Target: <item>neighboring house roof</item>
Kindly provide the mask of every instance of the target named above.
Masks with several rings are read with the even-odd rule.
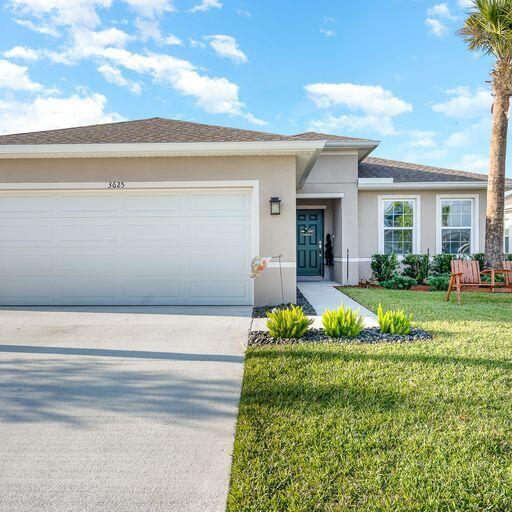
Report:
[[[474,182],[487,181],[487,175],[464,171],[423,165],[379,158],[368,157],[359,165],[359,178],[392,178],[394,182],[469,182]]]

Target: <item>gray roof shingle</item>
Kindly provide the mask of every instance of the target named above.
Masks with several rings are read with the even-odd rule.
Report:
[[[379,158],[367,157],[359,166],[359,178],[393,178],[394,182],[469,182],[487,181],[487,175],[464,171],[423,165]]]
[[[296,140],[289,136],[257,131],[240,129],[175,120],[156,118],[60,129],[0,136],[0,145],[74,144],[131,143],[178,143],[201,142],[243,142],[266,141],[287,141]]]
[[[370,143],[375,141],[368,139],[350,137],[323,133],[317,132],[306,132],[298,134],[292,135],[291,137],[298,140],[310,141],[319,140],[326,140],[329,142],[334,142],[338,141],[343,142],[368,142]]]

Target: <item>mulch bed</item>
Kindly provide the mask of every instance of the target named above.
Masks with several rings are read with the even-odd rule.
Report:
[[[316,311],[312,305],[308,301],[299,289],[297,287],[297,304],[291,304],[291,303],[272,306],[254,307],[252,317],[255,318],[267,318],[267,312],[271,311],[274,309],[286,309],[294,305],[301,306],[306,316],[315,316],[317,315]]]
[[[433,338],[432,334],[420,329],[412,328],[410,335],[394,335],[382,333],[379,328],[366,328],[355,338],[331,338],[326,335],[324,330],[320,329],[310,329],[302,339],[289,339],[273,338],[267,331],[252,331],[249,333],[248,346],[283,345],[302,343],[364,343],[368,344],[385,343],[407,343],[419,341],[429,340]]]

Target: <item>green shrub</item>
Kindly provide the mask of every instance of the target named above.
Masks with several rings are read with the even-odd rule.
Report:
[[[430,287],[430,291],[447,291],[449,286],[450,274],[439,274],[441,275],[432,276],[427,279],[427,283]]]
[[[413,278],[402,275],[396,274],[389,279],[380,283],[382,287],[389,289],[402,290],[407,290],[416,285],[417,281]]]
[[[480,268],[482,271],[485,267],[485,254],[483,253],[476,253],[471,255],[471,259],[479,262]]]
[[[396,254],[373,254],[372,256],[371,267],[373,278],[380,283],[380,282],[388,280],[392,278],[394,274],[396,274],[398,267],[398,262]]]
[[[329,336],[334,338],[349,337],[357,337],[364,327],[363,317],[359,314],[359,310],[355,311],[343,306],[336,310],[326,310],[321,317],[325,332]]]
[[[409,334],[411,330],[411,324],[414,316],[411,313],[408,317],[403,310],[391,310],[384,312],[381,304],[379,304],[377,314],[378,312],[378,320],[380,328],[383,333],[391,334],[404,335]]]
[[[438,254],[433,256],[431,266],[431,271],[432,275],[443,275],[451,272],[451,262],[454,258],[454,256],[450,254]]]
[[[271,335],[276,338],[293,339],[299,339],[303,337],[307,331],[309,326],[313,323],[313,320],[307,317],[300,306],[292,306],[288,309],[275,309],[267,313],[267,327]]]
[[[428,254],[419,255],[415,254],[410,254],[405,256],[402,262],[404,267],[402,275],[413,279],[419,284],[423,284],[428,277],[430,268],[430,259]]]
[[[505,260],[508,261],[512,261],[512,253],[508,253],[510,254],[505,254]]]

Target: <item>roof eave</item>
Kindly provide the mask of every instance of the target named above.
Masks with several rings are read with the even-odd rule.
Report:
[[[377,148],[381,141],[372,140],[364,141],[340,141],[328,140],[325,145],[324,151],[328,152],[331,151],[356,150],[358,153],[358,161],[361,162],[373,151]]]
[[[425,181],[411,182],[401,182],[379,181],[378,180],[365,182],[359,179],[358,186],[358,190],[373,190],[377,191],[392,190],[427,190],[458,189],[470,189],[475,190],[487,188],[487,181],[447,181],[429,182]]]

